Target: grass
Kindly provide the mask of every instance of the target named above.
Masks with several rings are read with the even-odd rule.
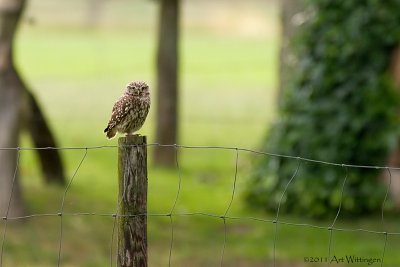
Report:
[[[74,0],[62,4],[47,0],[32,0],[26,11],[24,22],[17,37],[16,56],[19,69],[41,102],[61,147],[115,145],[117,140],[106,141],[102,132],[114,103],[129,80],[138,79],[149,81],[154,93],[155,79],[156,4],[150,1],[107,1],[98,27],[92,28],[86,25],[86,2]],[[274,116],[277,78],[278,46],[277,5],[273,2],[255,1],[237,2],[234,6],[225,0],[216,3],[185,1],[183,7],[183,14],[180,54],[181,77],[179,143],[187,145],[210,145],[257,148]],[[198,212],[223,215],[231,199],[235,168],[235,150],[201,149],[179,149],[179,162],[182,181],[180,194],[175,209],[175,213]],[[114,214],[117,203],[117,150],[109,147],[89,151],[66,196],[64,213],[90,212],[100,214]],[[59,248],[60,218],[49,216],[8,222],[3,261],[5,266],[54,266],[57,262]],[[222,219],[195,215],[173,217],[174,237],[171,266],[219,266],[224,239],[224,225]],[[110,253],[113,218],[100,216],[65,216],[63,218],[63,233],[61,259],[62,266],[110,266]],[[227,235],[224,266],[264,266],[272,261],[275,224],[250,220],[227,220]],[[278,266],[316,266],[303,264],[303,258],[309,256],[328,256],[329,231],[305,227],[278,225],[276,252]],[[38,161],[33,151],[23,151],[21,155],[21,181],[28,214],[59,213],[65,187],[44,184],[41,178]],[[150,148],[148,213],[169,213],[176,197],[179,179],[177,170],[152,166],[152,152]],[[365,257],[381,257],[383,250],[383,236],[368,233],[334,231],[332,243],[332,254],[339,256],[352,254]],[[169,217],[148,217],[149,249],[149,266],[167,266],[171,239]],[[274,219],[275,215],[253,210],[244,203],[243,194],[251,175],[253,155],[240,151],[235,196],[227,216]],[[378,215],[351,220],[338,217],[337,228],[364,228],[381,231],[382,220]],[[62,154],[70,180],[84,154],[85,150],[63,150]],[[400,247],[397,236],[389,236],[385,256],[385,266],[396,266],[400,259],[396,252]],[[281,215],[283,221],[327,226],[333,221],[314,221],[306,218]],[[142,133],[154,141],[154,105]],[[398,218],[387,216],[385,224],[389,230],[398,232]],[[22,136],[22,146],[32,146],[27,136]],[[4,228],[4,221],[0,226],[0,233]],[[27,21],[36,21],[32,26]]]

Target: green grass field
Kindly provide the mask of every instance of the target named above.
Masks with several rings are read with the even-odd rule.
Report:
[[[126,83],[132,80],[146,80],[155,89],[155,55],[157,9],[154,1],[105,1],[102,15],[96,28],[87,26],[88,2],[75,0],[61,3],[48,0],[34,0],[29,3],[17,40],[15,56],[22,75],[38,97],[49,119],[60,147],[78,147],[116,145],[117,140],[107,141],[103,133],[114,102],[120,95]],[[273,1],[242,1],[233,5],[226,1],[184,1],[180,51],[180,81],[179,130],[180,144],[202,146],[226,146],[257,149],[275,115],[275,90],[277,82],[278,46],[279,42],[278,7]],[[235,170],[235,150],[203,149],[183,149],[178,150],[182,184],[174,213],[201,212],[218,215],[223,215],[231,199]],[[113,148],[90,149],[66,196],[64,213],[80,213],[113,214],[117,206],[117,150]],[[3,266],[55,266],[57,262],[60,228],[60,217],[48,216],[8,222],[4,251]],[[174,238],[171,266],[219,266],[224,239],[224,224],[221,218],[194,215],[173,217]],[[110,253],[113,218],[105,216],[65,216],[63,218],[63,235],[61,257],[61,266],[110,266]],[[223,266],[265,266],[272,263],[275,224],[250,220],[227,220],[227,238]],[[327,257],[330,232],[303,226],[278,225],[276,248],[277,266],[323,266],[319,264],[304,264],[304,257]],[[20,174],[28,214],[59,213],[65,187],[44,184],[41,178],[38,162],[34,151],[23,151],[21,155]],[[158,168],[152,165],[152,149],[149,153],[149,183],[148,212],[152,214],[166,214],[170,212],[178,190],[179,175],[176,169]],[[339,256],[353,255],[378,259],[383,254],[384,236],[362,232],[335,232],[333,236],[331,254]],[[149,250],[149,266],[167,266],[171,239],[170,221],[168,217],[150,216],[148,220]],[[274,219],[275,214],[266,214],[246,206],[242,196],[251,175],[254,155],[240,151],[235,196],[227,216]],[[343,228],[361,228],[382,231],[380,213],[367,218],[350,220],[339,217],[336,226]],[[68,180],[72,176],[85,152],[84,150],[62,150]],[[398,236],[389,236],[385,254],[385,266],[396,266],[400,261]],[[149,137],[149,142],[154,142],[155,107],[153,104],[147,123],[140,133]],[[313,221],[306,217],[281,216],[282,221],[328,226],[333,221]],[[385,216],[385,225],[391,232],[399,232],[398,218]],[[22,147],[32,146],[29,139],[23,134]],[[112,256],[115,261],[115,243]],[[2,234],[4,222],[0,227]]]

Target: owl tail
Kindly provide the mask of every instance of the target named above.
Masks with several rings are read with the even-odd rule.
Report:
[[[115,136],[117,132],[115,128],[110,128],[108,125],[107,128],[103,131],[106,133],[106,137],[109,139],[112,139],[114,136],[115,138]]]

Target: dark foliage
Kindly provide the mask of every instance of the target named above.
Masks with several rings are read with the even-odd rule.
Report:
[[[308,3],[307,21],[302,25],[293,47],[296,51],[298,62],[289,87],[285,88],[279,110],[279,117],[265,140],[264,151],[341,163],[368,165],[385,165],[390,148],[394,148],[398,135],[398,115],[399,99],[389,74],[390,58],[400,39],[400,0],[351,0],[347,1],[327,0],[313,0]],[[326,217],[336,213],[341,197],[341,188],[347,169],[340,167],[329,167],[325,165],[302,163],[298,174],[289,187],[281,206],[281,212],[300,213],[315,217]],[[297,161],[278,158],[266,157],[256,163],[256,171],[248,191],[248,200],[251,205],[275,211],[284,188],[296,169]],[[380,210],[386,189],[379,180],[380,171],[368,169],[350,168],[343,195],[342,212],[353,215],[367,213]]]

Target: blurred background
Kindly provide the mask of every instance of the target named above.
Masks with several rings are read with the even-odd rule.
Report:
[[[91,142],[86,145],[105,143],[104,135],[101,130],[107,122],[114,102],[122,93],[127,82],[134,80],[146,80],[151,87],[153,104],[156,104],[156,69],[159,5],[158,1],[73,1],[65,6],[52,2],[28,2],[16,43],[16,60],[21,73],[37,95],[50,120],[63,120],[68,127],[54,127],[55,134],[62,143]],[[253,138],[260,140],[265,128],[261,122],[271,118],[274,107],[273,94],[277,79],[279,27],[277,8],[273,3],[257,1],[246,3],[204,3],[187,1],[182,3],[181,12],[179,50],[180,54],[179,111],[181,142],[197,144],[244,145],[248,144],[247,132],[237,130],[246,127]],[[154,140],[156,106],[152,106],[144,133]],[[79,116],[64,111],[74,109]],[[264,106],[272,107],[265,111]],[[92,5],[98,6],[94,11]],[[256,144],[255,140],[249,146]]]
[[[148,136],[148,143],[237,147],[339,163],[363,165],[398,166],[398,87],[400,63],[398,57],[400,10],[397,1],[311,1],[307,5],[298,0],[228,0],[210,1],[188,0],[73,0],[67,1],[27,0],[21,17],[22,1],[4,1],[0,6],[3,22],[0,37],[0,124],[0,147],[83,147],[117,145],[117,139],[106,140],[104,133],[113,105],[131,80],[144,80],[150,85],[152,104],[146,123],[139,133]],[[308,224],[326,227],[334,223],[337,228],[399,233],[396,170],[348,168],[303,162],[284,198],[280,198],[298,165],[298,160],[271,157],[240,151],[238,155],[236,192],[228,216],[275,220],[277,206],[281,203],[280,220],[297,224]],[[306,263],[304,257],[319,257],[352,255],[364,258],[385,258],[385,266],[398,266],[400,242],[398,235],[386,235],[360,231],[334,231],[332,240],[327,229],[279,224],[275,240],[275,223],[250,220],[228,220],[224,266],[270,266],[275,246],[276,266],[319,266],[323,263]],[[71,179],[85,153],[84,149],[55,151],[44,155],[32,150],[1,151],[0,213],[2,217],[36,214],[54,214],[59,213],[66,183]],[[231,200],[236,164],[236,150],[179,148],[178,155],[182,183],[175,213],[200,212],[223,215]],[[63,213],[114,214],[117,207],[117,148],[89,149],[66,195]],[[60,219],[56,216],[40,216],[0,223],[0,230],[3,235],[2,266],[55,266],[59,258]],[[113,218],[108,216],[67,216],[63,217],[61,266],[110,266],[110,248],[115,262],[116,242],[112,243]],[[175,216],[171,266],[219,266],[224,242],[224,225],[222,219],[202,216]],[[149,147],[148,214],[168,214],[172,208],[178,189],[179,173],[175,165],[175,152]],[[168,266],[171,234],[169,217],[148,218],[149,266]],[[174,116],[166,129],[157,124],[169,114]],[[172,108],[159,106],[165,98],[176,100]],[[39,136],[54,137],[50,144]],[[11,186],[16,168],[18,182]],[[9,212],[7,208],[11,190],[13,195]],[[46,125],[49,130],[38,129],[37,125]],[[37,118],[38,107],[44,117]],[[179,30],[175,37],[174,22]],[[11,29],[16,30],[14,40]]]

